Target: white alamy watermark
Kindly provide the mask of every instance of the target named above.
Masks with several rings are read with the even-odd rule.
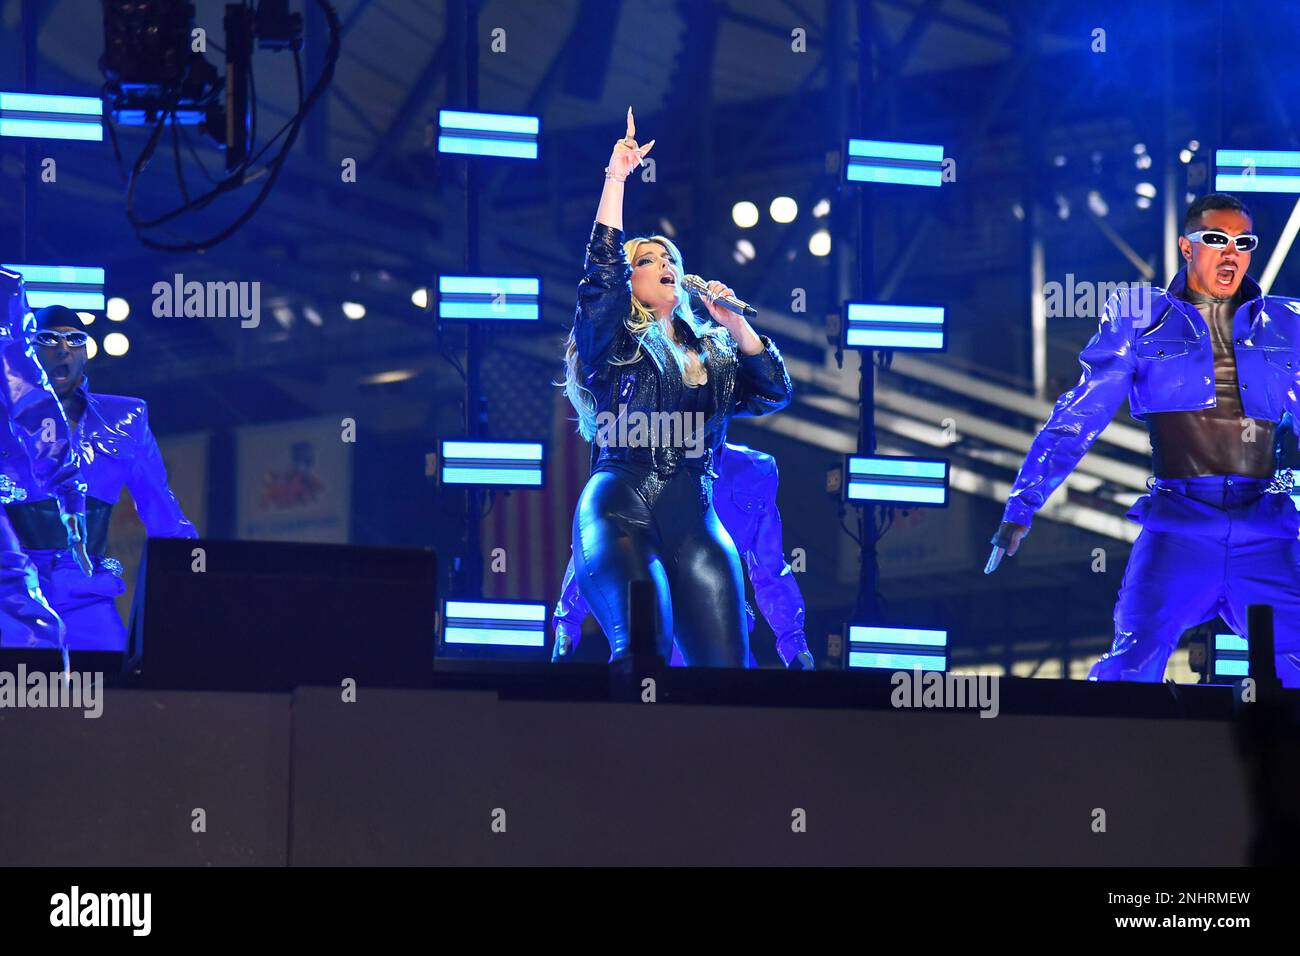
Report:
[[[164,280],[155,283],[152,289],[154,297],[152,310],[155,317],[162,318],[186,317],[203,318],[239,318],[242,328],[256,328],[260,323],[260,281],[186,281],[183,274],[176,273],[171,282]]]
[[[995,675],[958,674],[950,672],[923,671],[916,669],[911,672],[903,671],[895,672],[890,679],[894,689],[891,695],[891,705],[896,708],[980,709],[980,718],[994,718],[999,714],[999,677]]]
[[[19,664],[16,672],[0,671],[0,709],[48,708],[83,709],[83,718],[98,719],[103,713],[102,689],[103,683],[103,672],[71,672],[66,676],[61,672],[28,671],[25,664]]]
[[[1049,281],[1043,287],[1046,315],[1050,318],[1080,318],[1097,319],[1112,296],[1121,292],[1117,300],[1116,318],[1139,318],[1132,311],[1139,302],[1150,301],[1150,291],[1155,287],[1147,281],[1125,282],[1095,282],[1086,280],[1078,281],[1073,273],[1066,273],[1065,282]],[[1144,289],[1148,291],[1146,295],[1141,295]]]
[[[703,412],[657,411],[647,413],[638,411],[628,412],[626,404],[620,404],[618,414],[611,411],[599,412],[596,417],[597,431],[595,441],[600,447],[680,447],[685,449],[686,458],[698,458],[704,454],[705,416]]]
[[[83,927],[130,927],[134,936],[148,936],[151,931],[151,892],[117,893],[83,893],[77,885],[73,885],[68,893],[56,893],[51,898],[50,926],[62,928]]]

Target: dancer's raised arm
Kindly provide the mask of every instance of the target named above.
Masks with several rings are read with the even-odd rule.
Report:
[[[596,221],[611,228],[623,230],[622,212],[624,182],[633,169],[639,167],[653,146],[654,140],[644,146],[638,146],[635,139],[635,124],[632,109],[629,105],[626,120],[626,136],[616,142],[605,172],[605,182],[597,212]]]

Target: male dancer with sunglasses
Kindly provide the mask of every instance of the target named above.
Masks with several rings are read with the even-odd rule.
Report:
[[[1246,274],[1256,244],[1250,211],[1233,196],[1211,193],[1189,207],[1178,246],[1186,264],[1166,290],[1150,287],[1118,292],[1107,304],[1098,331],[1080,355],[1083,372],[1077,385],[1062,395],[1033,443],[1014,484],[985,571],[995,570],[1004,554],[1014,555],[1036,512],[1067,477],[1128,396],[1132,415],[1149,426],[1153,456],[1152,493],[1140,499],[1127,516],[1143,526],[1131,553],[1115,607],[1113,645],[1090,670],[1089,680],[1159,681],[1183,631],[1218,614],[1240,635],[1246,635],[1246,607],[1264,603],[1274,607],[1276,668],[1285,686],[1300,687],[1300,517],[1290,497],[1289,471],[1276,475],[1275,429],[1286,412],[1300,417],[1300,300],[1264,294]]]
[[[57,503],[41,494],[25,458],[13,452],[12,442],[0,435],[0,481],[6,479],[22,493],[4,509],[20,543],[35,564],[44,594],[66,625],[66,646],[72,650],[123,651],[127,632],[113,600],[125,590],[120,562],[105,555],[110,516],[124,486],[128,488],[149,537],[198,537],[168,486],[164,463],[149,425],[145,401],[135,398],[90,392],[85,374],[88,337],[75,313],[60,305],[37,311],[34,349],[64,410],[81,456],[81,474],[87,484],[86,517],[88,551],[93,570],[89,576],[82,572],[60,537]]]
[[[85,483],[79,475],[80,460],[63,411],[35,357],[29,338],[34,326],[21,275],[0,266],[0,356],[5,372],[0,378],[0,401],[8,427],[0,426],[4,460],[13,467],[21,463],[30,487],[52,498],[54,535],[85,574],[91,573],[85,545]],[[5,514],[0,511],[0,640],[15,646],[62,649],[67,669],[64,625],[43,596],[36,567],[22,548]],[[28,490],[14,485],[5,468],[0,470],[0,505],[25,497]]]

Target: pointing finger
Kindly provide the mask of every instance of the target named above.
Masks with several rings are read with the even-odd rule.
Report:
[[[626,136],[630,139],[635,137],[635,126],[632,108],[633,107],[629,106],[626,121]]]
[[[656,140],[652,139],[651,141],[639,150],[639,157],[643,160],[653,146]]]

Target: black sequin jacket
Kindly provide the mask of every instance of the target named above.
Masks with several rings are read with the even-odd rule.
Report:
[[[661,475],[670,475],[679,467],[698,468],[715,477],[713,457],[724,442],[731,417],[772,413],[785,407],[791,399],[792,384],[778,348],[768,336],[760,336],[765,350],[754,355],[743,355],[730,333],[701,334],[680,318],[675,319],[679,342],[699,353],[708,375],[703,394],[692,397],[662,335],[649,334],[640,338],[641,358],[628,364],[611,364],[611,359],[627,359],[636,354],[638,341],[624,323],[631,311],[631,269],[623,250],[623,231],[594,223],[578,291],[574,333],[586,386],[595,396],[598,421],[603,413],[618,415],[625,406],[626,414],[699,410],[704,416],[703,454],[690,455],[681,446],[653,444],[641,447],[593,442],[593,468],[607,461],[632,461],[652,468]],[[701,333],[717,326],[711,318],[699,319]]]

